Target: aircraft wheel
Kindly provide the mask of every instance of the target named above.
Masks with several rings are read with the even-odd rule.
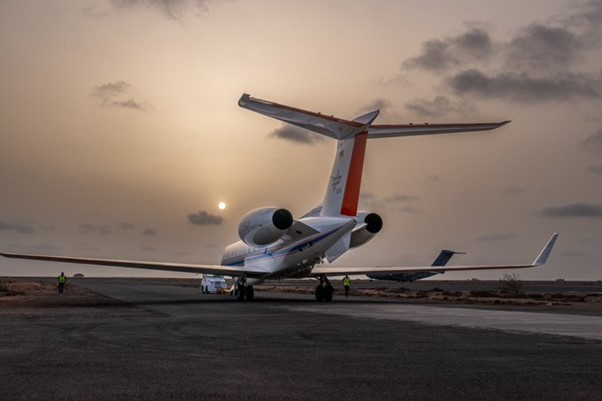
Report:
[[[331,285],[327,285],[324,289],[324,300],[328,302],[332,301],[334,292],[334,287]]]
[[[245,297],[245,288],[243,285],[239,285],[237,288],[237,294],[236,292],[237,300],[240,301],[244,301]]]
[[[253,301],[254,299],[254,287],[250,285],[248,285],[245,289],[245,297],[247,301]]]
[[[320,302],[325,300],[325,290],[323,286],[321,285],[316,286],[315,295],[316,300]]]

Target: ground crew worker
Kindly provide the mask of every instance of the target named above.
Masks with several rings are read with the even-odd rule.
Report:
[[[64,289],[64,286],[67,280],[66,275],[65,277],[64,272],[60,272],[62,273],[57,277],[58,285],[58,287],[59,293],[63,293]]]
[[[346,275],[343,279],[342,281],[345,292],[345,296],[348,297],[351,283],[351,281],[348,275]]]

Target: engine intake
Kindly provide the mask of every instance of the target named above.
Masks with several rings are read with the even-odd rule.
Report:
[[[283,236],[292,225],[293,221],[292,215],[288,210],[281,208],[269,207],[254,210],[245,215],[239,224],[238,231],[240,239],[246,244],[250,246],[265,246],[275,242]]]

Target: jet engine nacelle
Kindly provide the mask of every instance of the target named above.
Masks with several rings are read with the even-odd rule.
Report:
[[[269,207],[254,210],[245,215],[239,224],[238,229],[239,238],[246,244],[255,247],[268,245],[280,239],[291,226],[293,222],[292,214],[288,210],[281,208]]]
[[[380,232],[383,226],[382,218],[377,213],[359,212],[357,216],[358,226],[362,226],[351,231],[350,248],[358,247],[366,243],[371,239],[379,232]]]

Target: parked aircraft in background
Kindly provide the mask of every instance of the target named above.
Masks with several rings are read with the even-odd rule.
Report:
[[[402,282],[411,282],[444,273],[444,271],[419,271],[421,272],[399,273],[390,273],[386,274],[382,273],[378,274],[367,274],[367,277],[374,280],[382,280]],[[447,264],[454,254],[464,254],[464,252],[457,252],[443,249],[434,261],[431,266],[445,266]]]
[[[327,277],[332,275],[394,274],[413,275],[420,278],[447,271],[527,268],[541,265],[546,262],[558,235],[554,233],[533,263],[462,266],[445,266],[445,262],[439,265],[411,267],[342,267],[330,265],[347,251],[364,245],[380,232],[384,222],[376,212],[357,211],[365,152],[368,140],[384,138],[493,130],[510,122],[463,124],[379,125],[373,123],[380,111],[375,110],[350,120],[308,111],[259,99],[244,93],[237,104],[242,107],[318,133],[337,140],[337,145],[330,177],[322,203],[297,220],[285,208],[267,207],[254,210],[243,217],[238,226],[239,241],[226,247],[220,265],[168,263],[44,255],[0,253],[4,257],[70,263],[223,275],[236,277],[237,296],[239,300],[254,300],[254,285],[270,279],[314,277],[319,280],[314,297],[319,301],[332,301],[334,289]]]

